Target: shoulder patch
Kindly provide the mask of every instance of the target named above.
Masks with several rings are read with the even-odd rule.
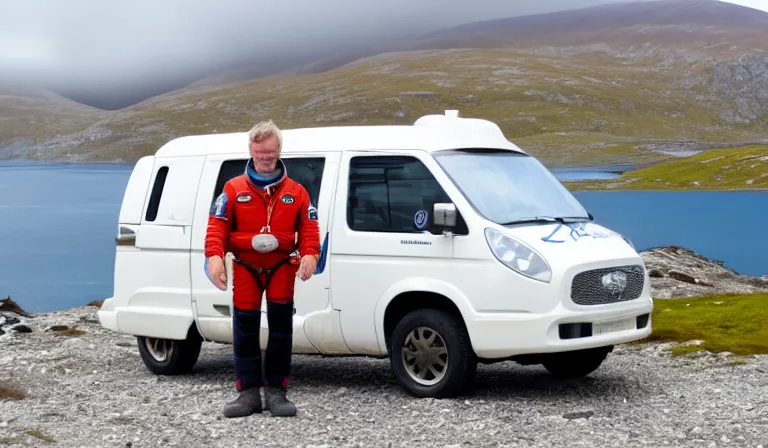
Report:
[[[295,202],[295,199],[291,194],[287,193],[281,197],[281,201],[286,204],[291,204]]]
[[[307,218],[308,220],[317,221],[318,219],[318,213],[317,209],[311,202],[308,208],[308,214]]]
[[[228,198],[227,193],[222,192],[217,198],[213,204],[210,210],[210,215],[214,217],[226,219],[226,209]]]

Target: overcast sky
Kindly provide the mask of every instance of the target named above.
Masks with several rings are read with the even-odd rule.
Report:
[[[614,0],[210,0],[0,0],[0,77],[45,82],[55,80],[58,85],[87,86],[91,88],[129,86],[146,82],[161,82],[181,75],[206,72],[213,64],[230,64],[239,59],[247,60],[263,54],[324,46],[341,47],[345,44],[421,35],[438,28],[476,21],[618,2]],[[735,0],[734,2],[768,10],[768,0]]]

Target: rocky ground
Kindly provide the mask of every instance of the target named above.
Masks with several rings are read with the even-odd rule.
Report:
[[[417,446],[456,447],[593,447],[597,446],[768,447],[768,356],[733,357],[728,354],[699,353],[694,356],[673,357],[662,343],[619,346],[598,371],[583,380],[555,381],[540,367],[503,363],[479,368],[475,390],[466,397],[445,400],[415,399],[404,394],[396,384],[386,360],[295,356],[290,396],[300,409],[296,418],[278,419],[265,414],[230,421],[221,415],[221,406],[235,396],[232,379],[233,367],[230,345],[204,344],[200,360],[192,374],[175,377],[156,377],[145,369],[139,357],[135,338],[117,335],[98,326],[95,306],[29,316],[5,302],[0,303],[0,430],[0,446],[123,447],[267,447],[384,447]],[[766,287],[762,279],[741,279],[716,268],[718,264],[681,249],[668,248],[645,253],[647,264],[664,276],[652,278],[655,294],[681,298],[702,291]]]
[[[741,275],[735,271],[724,267],[722,262],[706,258],[687,249],[675,246],[667,246],[651,249],[641,252],[643,258],[651,278],[652,297],[657,298],[678,298],[717,294],[746,294],[764,292],[768,292],[768,274],[760,277]]]

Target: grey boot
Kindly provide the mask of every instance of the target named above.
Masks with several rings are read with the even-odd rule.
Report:
[[[269,410],[272,416],[277,416],[281,417],[288,416],[295,416],[297,411],[296,406],[286,398],[286,391],[278,388],[270,387],[265,387],[265,409]]]
[[[254,386],[253,388],[247,389],[241,392],[237,399],[225,405],[223,412],[226,418],[243,417],[262,412],[262,402],[260,388]]]

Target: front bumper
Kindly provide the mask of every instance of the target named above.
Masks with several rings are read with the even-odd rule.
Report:
[[[651,333],[653,304],[650,298],[644,297],[627,302],[600,306],[590,306],[586,309],[573,310],[559,305],[552,312],[544,314],[524,313],[479,313],[467,321],[467,326],[473,348],[478,357],[486,359],[495,359],[508,358],[516,355],[550,353],[585,349],[625,343],[645,338]]]

